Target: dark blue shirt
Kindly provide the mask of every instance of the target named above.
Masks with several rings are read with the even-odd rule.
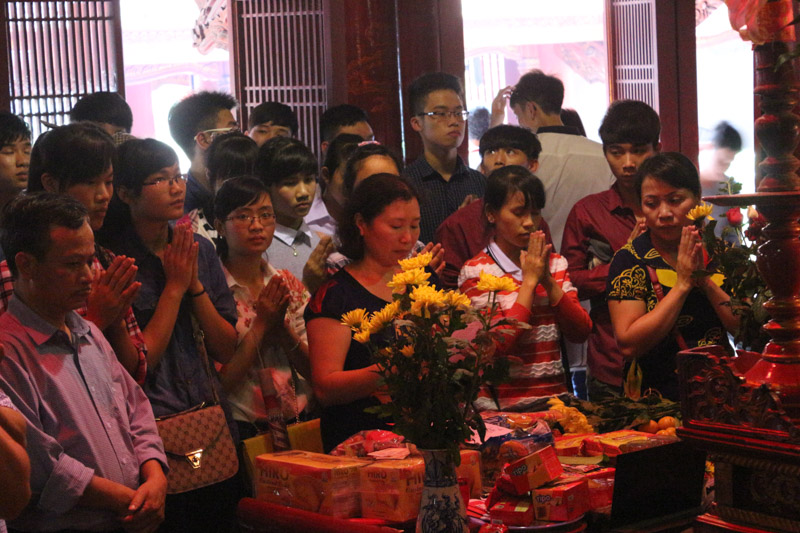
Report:
[[[486,179],[481,173],[466,166],[461,157],[457,158],[456,167],[448,182],[437,171],[432,168],[423,155],[405,169],[403,176],[411,182],[420,195],[420,205],[421,219],[419,240],[425,244],[434,241],[434,233],[441,223],[451,214],[457,210],[467,195],[473,194],[479,198],[483,197],[486,185]]]
[[[213,220],[213,210],[214,194],[194,177],[190,170],[187,175],[186,191],[184,205],[184,213],[200,208],[209,220]]]
[[[173,332],[166,349],[158,365],[148,367],[146,379],[143,388],[151,403],[155,417],[178,413],[204,402],[212,402],[213,398],[208,377],[194,338],[190,297],[185,296],[181,303]],[[138,267],[137,280],[143,284],[132,307],[137,320],[143,330],[154,315],[159,298],[165,288],[166,276],[160,259],[144,245],[131,226],[120,235],[112,249],[116,254],[134,258]],[[221,316],[235,327],[237,316],[235,300],[229,289],[219,260],[212,244],[207,239],[195,234],[195,241],[199,243],[198,266],[198,277],[212,302]],[[211,368],[214,379],[214,385],[224,400],[224,392],[211,362]],[[226,400],[222,401],[230,426],[232,419]]]

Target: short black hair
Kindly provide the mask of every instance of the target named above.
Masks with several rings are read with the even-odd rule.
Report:
[[[328,171],[332,175],[343,163],[347,163],[350,157],[364,140],[359,135],[344,133],[335,137],[328,147],[323,165]]]
[[[726,121],[722,121],[715,126],[712,141],[716,148],[727,148],[736,153],[741,152],[743,143],[741,135],[739,133],[735,128]]]
[[[463,102],[463,88],[460,80],[456,76],[442,72],[424,74],[413,81],[408,87],[409,105],[412,115],[416,116],[424,111],[426,100],[428,95],[436,91],[443,90],[451,90],[456,93]]]
[[[172,106],[169,112],[168,120],[171,136],[189,158],[193,158],[195,142],[195,137],[198,133],[215,127],[218,113],[223,110],[231,110],[237,106],[237,102],[231,95],[220,92],[203,91],[189,96]]]
[[[263,102],[250,111],[248,118],[248,130],[262,124],[270,122],[273,125],[286,127],[290,129],[292,136],[296,136],[298,131],[298,120],[296,114],[289,106],[279,102]]]
[[[613,102],[608,109],[599,128],[599,134],[602,141],[604,150],[613,144],[651,145],[655,149],[659,142],[661,127],[659,116],[652,107],[641,101],[625,99]]]
[[[18,274],[16,255],[20,252],[28,253],[42,261],[50,247],[50,232],[53,227],[65,227],[69,229],[79,229],[88,219],[88,212],[85,206],[68,195],[46,192],[20,194],[5,206],[2,216],[2,230],[0,230],[0,244],[6,256],[7,264],[12,275],[16,278]]]
[[[236,176],[225,181],[215,195],[213,220],[224,222],[226,217],[238,208],[247,206],[256,201],[263,195],[270,196],[270,191],[262,181],[253,176]],[[217,254],[224,260],[228,258],[228,246],[226,240],[220,236],[215,241]]]
[[[345,208],[345,216],[337,231],[341,244],[339,248],[340,253],[353,260],[359,260],[363,258],[365,253],[364,240],[356,224],[356,214],[360,216],[366,223],[370,223],[385,210],[385,208],[397,200],[409,201],[413,199],[418,199],[418,194],[413,185],[403,178],[392,174],[383,173],[371,176],[364,180],[352,193]]]
[[[14,143],[20,140],[30,140],[32,136],[29,126],[18,116],[14,114],[6,112],[0,112],[0,147]]]
[[[402,160],[385,146],[377,142],[367,142],[357,147],[350,155],[348,159],[343,178],[345,190],[348,197],[354,189],[356,176],[360,168],[362,162],[366,159],[373,156],[382,156],[390,158],[396,165],[399,173],[402,173],[403,169]]]
[[[526,128],[512,125],[500,125],[489,129],[480,139],[479,149],[479,153],[482,159],[487,151],[504,148],[509,149],[515,149],[525,153],[529,160],[538,160],[542,147],[540,142],[536,134]]]
[[[581,118],[577,110],[570,108],[564,108],[562,107],[560,115],[563,125],[574,128],[581,136],[586,137],[586,131]]]
[[[322,142],[330,142],[335,138],[342,127],[355,125],[360,122],[365,122],[369,123],[369,117],[366,111],[359,107],[349,104],[340,104],[329,108],[320,116],[320,133]]]
[[[642,184],[645,178],[649,177],[666,183],[673,187],[687,189],[693,193],[699,199],[701,195],[701,187],[697,168],[689,158],[678,152],[663,152],[654,155],[643,162],[639,167],[635,184],[637,195],[641,201]]]
[[[484,196],[484,211],[499,211],[513,193],[522,192],[525,199],[525,207],[544,208],[546,199],[544,188],[541,180],[525,167],[517,165],[507,165],[494,170],[487,179],[486,190]]]
[[[255,165],[255,175],[264,182],[267,187],[278,184],[282,181],[298,174],[303,175],[317,175],[318,169],[317,159],[308,147],[297,139],[284,137],[274,137],[263,144],[259,149]]]
[[[253,139],[238,131],[217,136],[211,143],[205,153],[205,162],[210,186],[213,192],[219,182],[235,176],[253,175],[255,164],[258,155],[259,147]]]
[[[54,128],[39,136],[32,149],[27,190],[31,192],[43,191],[42,175],[51,174],[59,183],[59,192],[64,192],[69,186],[90,181],[116,165],[116,147],[111,136],[94,122],[82,121]]]
[[[79,99],[73,107],[69,114],[70,122],[85,121],[90,121],[110,124],[123,128],[126,132],[130,133],[133,121],[132,110],[122,96],[115,92],[107,92],[104,91],[86,95]]]
[[[564,93],[564,86],[562,81],[554,76],[548,75],[537,69],[524,74],[519,80],[510,96],[509,103],[512,108],[518,105],[523,105],[529,102],[534,102],[541,107],[544,112],[550,114],[559,114],[563,103]]]

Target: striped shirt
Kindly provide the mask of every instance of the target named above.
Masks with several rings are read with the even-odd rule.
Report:
[[[566,260],[554,252],[550,257],[550,273],[565,294],[555,306],[551,306],[546,290],[541,284],[536,287],[531,311],[516,303],[519,291],[499,293],[497,299],[500,313],[504,316],[528,323],[532,328],[515,330],[498,348],[499,352],[512,358],[511,380],[495,387],[501,410],[523,410],[531,403],[540,397],[567,392],[564,369],[562,365],[559,341],[561,334],[557,320],[562,313],[576,318],[575,330],[591,330],[591,322],[577,300],[577,292],[569,280]],[[490,293],[476,289],[481,271],[500,277],[512,278],[519,283],[522,279],[522,272],[493,241],[484,250],[463,265],[459,278],[459,290],[471,298],[474,308],[482,308],[488,305]],[[483,388],[475,405],[482,410],[497,409],[487,388]]]

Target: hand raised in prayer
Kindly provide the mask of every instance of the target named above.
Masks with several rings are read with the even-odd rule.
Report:
[[[274,275],[269,281],[266,286],[262,288],[255,303],[255,309],[258,319],[262,321],[267,331],[274,331],[283,326],[284,320],[288,306],[290,302],[290,296],[288,286],[283,277],[279,275]]]
[[[302,281],[308,291],[312,294],[326,280],[326,273],[325,264],[328,257],[336,248],[330,235],[321,235],[319,242],[310,255],[303,269],[303,277]]]
[[[110,326],[121,322],[130,306],[137,296],[141,283],[135,281],[137,270],[134,259],[123,256],[116,256],[107,269],[95,275],[87,302],[87,318],[96,324],[101,330],[105,330]]]
[[[167,287],[171,287],[182,295],[189,290],[190,286],[196,279],[197,260],[199,245],[194,240],[192,229],[189,224],[177,224],[174,228],[172,242],[168,244],[163,253],[162,262],[165,273]]]

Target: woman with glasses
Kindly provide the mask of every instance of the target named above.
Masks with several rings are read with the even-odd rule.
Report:
[[[275,213],[269,191],[261,181],[253,177],[235,177],[223,183],[215,198],[215,226],[218,233],[217,251],[222,261],[227,283],[236,301],[238,344],[234,356],[221,370],[222,383],[229,397],[242,440],[268,430],[268,415],[261,384],[266,382],[271,389],[264,394],[278,394],[285,421],[292,422],[311,411],[311,387],[306,377],[311,376],[303,310],[310,297],[302,282],[286,270],[276,270],[262,255],[272,242],[275,229]]]
[[[212,368],[213,379],[209,382],[203,350],[212,359],[221,364],[228,363],[233,356],[236,343],[236,308],[213,245],[207,240],[193,233],[188,223],[170,224],[183,215],[186,182],[179,169],[177,155],[168,145],[153,139],[133,139],[120,146],[114,179],[115,183],[114,199],[110,208],[115,224],[104,232],[103,242],[116,253],[134,258],[138,268],[137,279],[142,285],[133,307],[148,346],[148,370],[143,388],[149,399],[156,418],[179,413],[213,401],[212,387],[218,391],[233,440],[237,441],[237,429],[218,378]],[[239,481],[235,477],[204,488],[167,496],[165,518],[160,531],[227,531],[233,522],[239,494]]]

